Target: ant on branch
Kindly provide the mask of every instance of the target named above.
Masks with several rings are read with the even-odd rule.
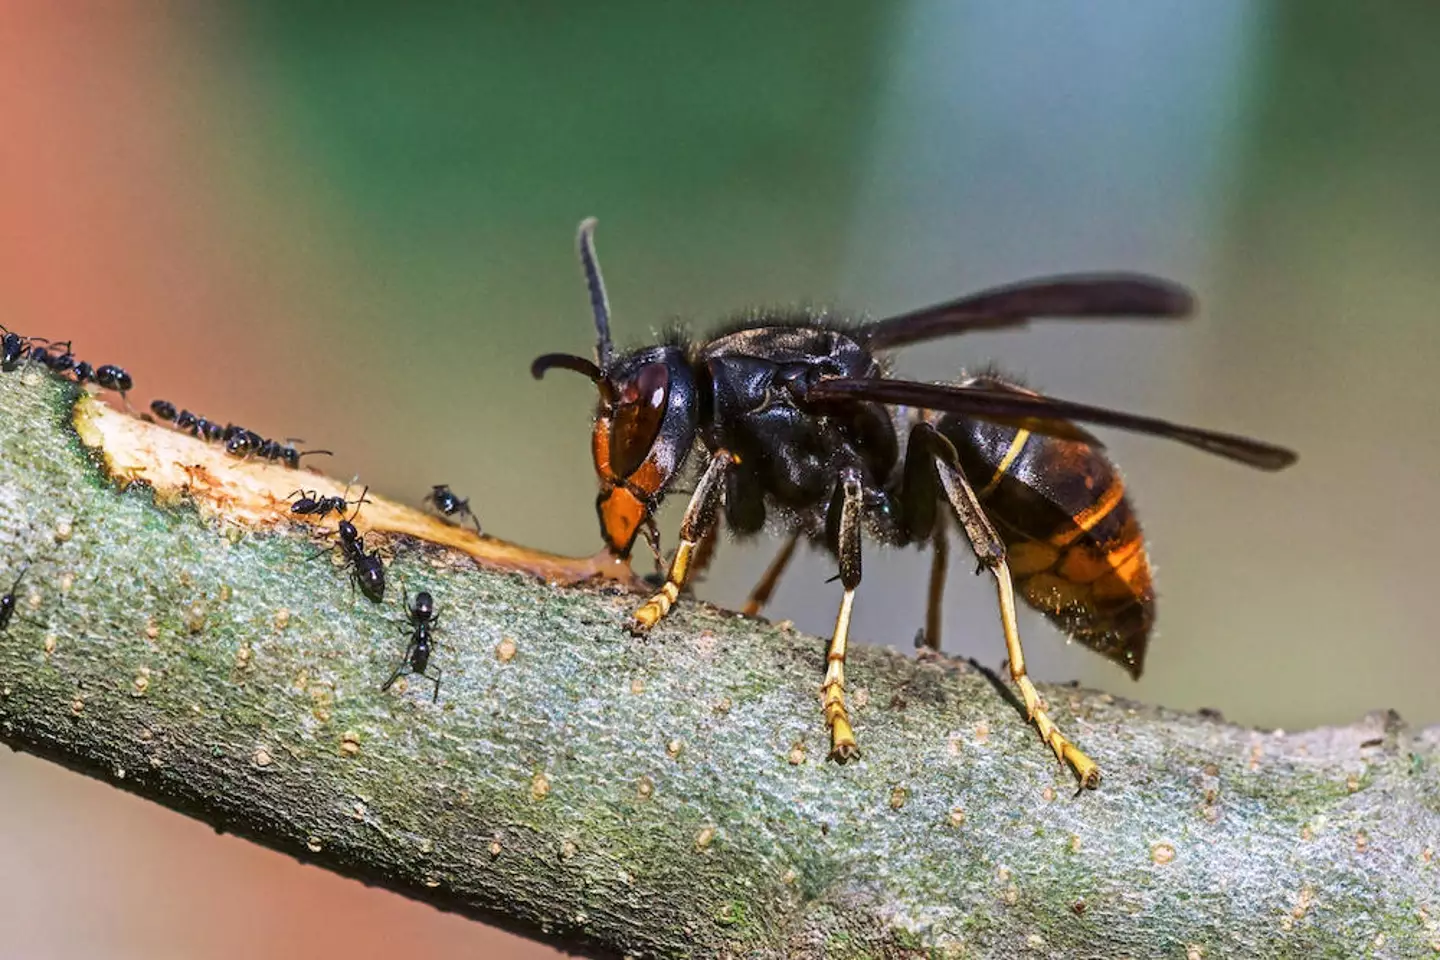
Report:
[[[352,522],[364,502],[368,502],[363,491],[361,497],[355,505],[355,511],[350,518],[340,520],[336,531],[339,538],[339,549],[346,565],[350,570],[352,586],[357,586],[364,595],[373,602],[383,602],[385,583],[385,570],[383,562],[377,554],[365,551],[363,537]],[[327,548],[311,556],[312,560],[326,552]]]
[[[21,570],[14,582],[6,593],[0,596],[0,631],[6,630],[13,618],[29,623],[36,623],[28,618],[18,616],[16,612],[18,604],[16,594],[31,566],[28,562]]]
[[[280,462],[290,469],[299,469],[302,458],[312,455],[333,455],[333,451],[327,450],[298,451],[292,444],[304,441],[288,437],[284,443],[268,439],[244,427],[231,423],[222,428],[219,424],[185,410],[177,410],[174,404],[161,398],[151,401],[150,410],[158,419],[172,424],[178,429],[211,443],[223,443],[227,454],[244,459],[255,457],[272,462]]]
[[[323,497],[315,490],[300,489],[289,494],[287,498],[299,496],[290,506],[290,514],[298,516],[312,516],[322,520],[331,513],[343,516],[346,510],[352,503],[348,498],[348,485],[344,496]],[[361,504],[369,502],[365,495],[368,490],[367,486],[359,499],[352,502],[357,509]]]
[[[432,487],[432,492],[424,498],[424,502],[431,505],[448,519],[455,516],[468,517],[473,524],[477,534],[482,533],[481,524],[469,505],[469,498],[462,499],[446,484],[437,484]]]
[[[101,387],[112,390],[120,394],[123,399],[128,401],[127,394],[133,387],[133,379],[127,371],[113,364],[106,364],[94,369],[94,379]]]
[[[63,346],[65,351],[58,353],[52,353],[51,349],[58,349],[62,344],[51,343],[45,348],[45,357],[35,357],[32,352],[32,358],[39,360],[52,371],[58,374],[63,374],[73,369],[78,361],[73,353],[71,341],[64,341]]]
[[[27,352],[34,343],[44,342],[42,338],[27,337],[0,326],[3,335],[0,339],[0,369],[11,370]]]
[[[380,688],[382,692],[386,691],[403,675],[420,675],[434,683],[432,702],[437,702],[441,682],[440,669],[436,667],[433,674],[428,672],[429,660],[434,648],[432,630],[440,621],[434,610],[434,600],[428,591],[419,592],[412,607],[406,590],[404,596],[407,613],[407,622],[398,626],[411,632],[410,641],[400,663]]]

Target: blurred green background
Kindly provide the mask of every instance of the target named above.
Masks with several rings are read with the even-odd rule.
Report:
[[[493,4],[414,8],[378,3],[26,3],[0,7],[0,319],[24,331],[73,338],[83,355],[129,367],[142,403],[154,397],[338,450],[334,471],[411,501],[442,480],[471,496],[489,533],[556,551],[588,554],[598,546],[587,435],[592,388],[578,377],[531,382],[525,367],[541,351],[590,349],[590,318],[572,250],[574,224],[595,214],[619,339],[639,344],[673,316],[704,324],[751,304],[824,302],[882,315],[1030,274],[1114,267],[1159,272],[1193,286],[1204,309],[1188,326],[1047,324],[1022,333],[980,335],[900,357],[900,373],[938,379],[992,359],[1056,394],[1272,439],[1302,451],[1298,468],[1267,476],[1163,442],[1107,434],[1151,539],[1161,622],[1139,685],[1027,614],[1021,623],[1032,673],[1272,728],[1348,722],[1369,709],[1393,706],[1414,724],[1440,721],[1440,647],[1426,602],[1440,508],[1437,394],[1440,225],[1440,6],[1415,0],[1376,7],[1336,2],[965,3]],[[549,956],[551,951],[288,861],[28,757],[0,755],[0,954],[39,957],[390,956]],[[925,557],[870,549],[854,628],[860,641],[907,646],[923,616]],[[947,650],[998,665],[1004,656],[990,588],[954,563],[947,609]],[[817,633],[829,629],[838,595],[830,561],[812,554],[796,564],[769,612]],[[767,541],[724,548],[700,595],[735,605],[775,546]],[[661,520],[671,544],[679,502]]]

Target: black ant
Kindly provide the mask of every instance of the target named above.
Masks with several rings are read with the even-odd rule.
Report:
[[[64,352],[57,354],[49,354],[47,349],[48,358],[43,361],[49,369],[58,374],[62,374],[73,369],[77,362],[70,345],[67,341]]]
[[[280,448],[278,459],[291,469],[299,469],[301,460],[304,456],[313,455],[333,455],[333,451],[325,450],[311,450],[302,452],[287,444]]]
[[[338,526],[342,551],[351,569],[352,581],[368,599],[378,603],[383,601],[385,582],[385,568],[378,554],[368,553],[364,550],[363,538],[349,520],[342,520]]]
[[[292,444],[298,442],[304,442],[294,438],[288,438],[284,443],[273,440],[264,440],[256,451],[256,455],[271,462],[279,461],[290,469],[299,469],[301,458],[312,455],[333,455],[333,451],[325,450],[311,450],[302,452],[296,449]]]
[[[40,363],[49,368],[55,358],[50,349],[57,349],[63,344],[43,338],[19,335],[0,326],[0,330],[6,331],[0,341],[0,369],[11,370],[22,358],[26,360],[26,369],[32,363]],[[70,344],[67,340],[63,345],[68,356]]]
[[[0,338],[0,368],[11,369],[26,353],[28,349],[38,338],[25,337],[0,325],[0,330],[4,331],[3,338]]]
[[[162,399],[156,399],[151,402],[150,409],[157,418],[163,421],[170,422],[174,422],[177,417],[177,411],[175,406],[171,403]]]
[[[432,492],[424,498],[424,502],[433,505],[437,511],[449,518],[456,515],[467,516],[474,525],[477,534],[482,532],[480,522],[470,507],[468,498],[462,499],[445,484],[433,485]]]
[[[200,418],[197,423],[198,432],[201,437],[208,442],[214,443],[219,442],[223,435],[224,429],[216,422]]]
[[[51,353],[49,345],[34,345],[30,347],[27,363],[39,363],[44,367],[49,368],[54,359],[55,355]]]
[[[95,379],[95,371],[91,364],[82,361],[75,364],[72,372],[76,383],[81,384],[91,381]]]
[[[0,599],[0,631],[5,630],[16,615],[17,602],[15,594],[31,565],[27,564],[20,572],[10,589]]]
[[[252,431],[232,425],[220,431],[220,438],[224,440],[226,453],[236,457],[246,457],[255,452],[266,442],[264,438]]]
[[[122,398],[133,388],[133,379],[127,371],[115,365],[105,364],[95,369],[94,374],[95,381],[103,388],[113,390],[121,394]]]
[[[357,586],[366,597],[374,602],[383,602],[385,583],[385,568],[378,554],[365,552],[363,537],[352,523],[353,517],[358,514],[361,504],[368,502],[365,497],[366,487],[355,507],[351,519],[340,519],[337,529],[341,554],[351,571],[352,586]],[[312,559],[326,551],[312,555]]]
[[[400,663],[380,688],[382,692],[388,690],[393,683],[403,675],[420,675],[434,683],[432,702],[437,702],[441,682],[440,669],[436,667],[433,674],[427,671],[434,644],[431,631],[440,622],[434,611],[434,603],[431,593],[420,591],[413,606],[409,602],[407,589],[405,593],[405,604],[407,608],[407,623],[400,626],[411,631],[409,644]]]
[[[315,490],[300,489],[293,492],[288,497],[301,496],[290,507],[291,514],[299,516],[313,516],[322,519],[332,512],[342,516],[350,504],[347,486],[346,495],[340,496],[323,497]],[[369,502],[362,491],[361,498],[353,503],[358,508],[362,503]]]

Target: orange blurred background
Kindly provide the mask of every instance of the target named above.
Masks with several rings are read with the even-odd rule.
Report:
[[[1140,684],[1064,641],[1036,615],[1022,621],[1032,673],[1182,708],[1215,707],[1239,722],[1286,727],[1350,721],[1369,708],[1396,707],[1412,723],[1440,722],[1440,649],[1427,605],[1433,532],[1439,528],[1435,305],[1440,298],[1440,63],[1430,54],[1440,6],[1391,4],[1383,18],[1341,3],[1105,3],[1061,10],[962,3],[739,3],[709,12],[643,3],[428,7],[423,15],[384,5],[26,3],[0,5],[0,322],[30,334],[73,339],[80,357],[130,369],[139,406],[154,397],[338,451],[332,470],[413,502],[438,481],[470,495],[489,533],[550,549],[585,554],[597,546],[587,426],[591,388],[577,377],[531,382],[525,368],[535,353],[588,350],[590,321],[572,250],[574,224],[593,213],[622,345],[678,314],[704,322],[755,303],[838,302],[883,314],[1030,274],[1109,267],[1161,272],[1196,288],[1204,311],[1183,327],[1053,325],[968,339],[901,358],[902,374],[940,379],[993,356],[1055,394],[1274,439],[1302,451],[1298,468],[1268,477],[1152,440],[1113,436],[1158,566],[1160,625]],[[290,861],[29,757],[0,755],[0,955],[21,957],[368,956],[551,956],[550,950]],[[860,640],[906,646],[923,617],[925,558],[870,550],[854,628]],[[947,614],[947,650],[998,664],[1003,656],[988,589],[954,562]],[[826,557],[800,559],[771,608],[809,631],[828,630],[836,597]],[[734,605],[773,543],[726,548],[700,594]],[[670,543],[679,503],[661,518]]]

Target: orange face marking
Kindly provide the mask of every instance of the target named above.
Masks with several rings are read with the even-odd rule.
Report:
[[[597,413],[592,434],[592,453],[597,474],[601,481],[601,492],[597,501],[603,535],[608,545],[623,556],[627,555],[640,529],[650,515],[650,509],[644,498],[651,498],[659,493],[666,479],[652,453],[628,476],[618,475],[612,461],[612,418],[603,406]]]
[[[602,531],[608,544],[623,555],[627,554],[648,514],[647,506],[624,487],[615,487],[600,496],[597,507],[601,519]]]
[[[611,434],[611,418],[603,413],[597,413],[592,432],[592,457],[597,474],[602,480],[615,481],[615,477],[611,463],[610,438]]]
[[[652,497],[658,493],[665,479],[653,457],[646,459],[626,480],[626,486],[638,492],[643,496]]]

